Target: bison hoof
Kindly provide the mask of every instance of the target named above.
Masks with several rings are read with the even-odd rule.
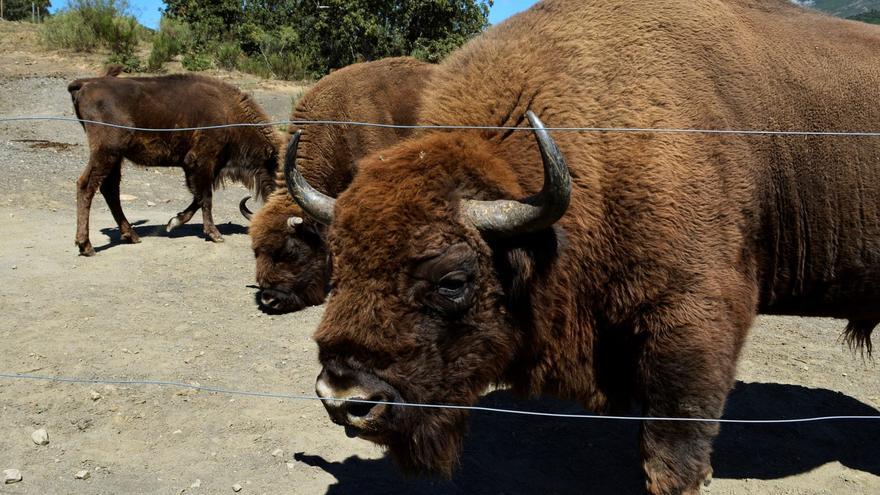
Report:
[[[138,235],[133,232],[130,232],[132,233],[122,235],[122,239],[125,241],[132,244],[136,244],[141,242],[141,240]]]
[[[214,233],[206,233],[207,239],[213,242],[220,243],[220,242],[224,242],[224,237],[223,239],[222,235],[218,232]]]
[[[177,217],[172,217],[169,221],[166,226],[166,232],[170,233],[173,230],[183,224],[182,223]]]
[[[94,256],[96,253],[89,240],[82,243],[78,242],[76,244],[79,249],[79,255],[83,256],[88,257]]]

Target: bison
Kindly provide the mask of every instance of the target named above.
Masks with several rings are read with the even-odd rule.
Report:
[[[386,447],[408,473],[450,473],[456,464],[466,424],[465,410],[406,407],[395,402],[472,406],[489,386],[505,385],[524,395],[552,394],[600,412],[629,412],[634,406],[648,417],[710,418],[708,422],[645,421],[641,430],[641,453],[647,489],[652,494],[696,494],[711,472],[710,453],[727,394],[734,383],[738,357],[755,313],[826,316],[850,320],[844,337],[870,350],[870,334],[880,320],[880,144],[872,137],[719,135],[645,132],[554,132],[542,126],[576,127],[785,129],[843,131],[875,128],[880,119],[880,28],[814,13],[780,0],[652,0],[647,2],[548,0],[492,28],[448,57],[435,70],[423,97],[418,123],[499,126],[505,129],[430,129],[363,159],[349,187],[335,199],[320,194],[295,170],[296,138],[289,144],[286,168],[299,206],[315,220],[329,225],[328,244],[334,265],[326,311],[315,334],[322,369],[315,386],[332,420],[356,435]]]
[[[234,87],[216,79],[198,75],[180,74],[157,77],[118,78],[120,67],[110,66],[103,77],[78,79],[68,85],[77,118],[140,128],[184,128],[239,123],[260,124],[256,126],[173,132],[144,132],[83,122],[90,149],[89,162],[77,182],[77,228],[75,241],[81,255],[92,256],[95,252],[89,239],[89,214],[94,193],[100,189],[120,230],[122,239],[134,244],[141,241],[122,211],[119,195],[122,159],[127,159],[138,165],[162,167],[182,166],[193,200],[189,206],[170,220],[165,229],[169,231],[189,221],[198,209],[202,209],[204,234],[217,243],[223,240],[212,219],[212,191],[226,180],[235,180],[253,189],[258,196],[267,196],[274,190],[281,140],[277,132],[267,124],[269,119],[253,98]]]
[[[242,214],[252,221],[249,231],[256,261],[257,303],[263,310],[272,313],[285,313],[324,303],[329,273],[329,264],[324,240],[325,230],[321,224],[306,217],[293,201],[279,175],[278,189],[252,217],[244,201],[240,204]],[[400,57],[352,65],[334,72],[320,80],[297,104],[291,118],[295,121],[314,120],[332,120],[407,125],[415,123],[422,88],[428,80],[433,66],[409,57]],[[384,148],[409,135],[410,129],[403,129],[341,125],[305,125],[303,132],[301,151],[302,173],[323,193],[336,196],[349,184],[355,173],[355,162],[370,152]],[[291,131],[299,130],[299,126],[293,125]]]

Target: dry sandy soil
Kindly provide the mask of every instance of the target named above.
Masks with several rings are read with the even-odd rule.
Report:
[[[169,236],[162,231],[165,221],[190,201],[180,171],[124,167],[123,193],[132,196],[123,205],[144,241],[137,245],[119,244],[119,234],[102,199],[96,198],[92,214],[92,241],[100,253],[94,258],[79,258],[74,244],[74,182],[88,157],[82,130],[76,123],[0,123],[0,372],[95,378],[169,380],[242,390],[311,395],[318,368],[312,333],[323,311],[320,307],[285,316],[260,314],[253,301],[253,265],[246,225],[235,206],[245,191],[237,186],[218,192],[214,217],[227,242],[218,245],[204,241],[198,214],[191,225]],[[404,494],[640,493],[636,424],[607,421],[539,419],[475,413],[460,469],[452,481],[403,480],[383,452],[363,441],[349,439],[327,420],[320,403],[224,395],[152,386],[90,385],[0,380],[0,469],[20,469],[23,482],[0,486],[1,493],[230,493],[237,482],[245,493]],[[741,363],[738,386],[729,399],[727,418],[766,418],[878,413],[880,390],[876,365],[850,353],[838,340],[843,323],[835,320],[759,317]],[[724,425],[714,456],[715,480],[704,494],[880,494],[880,421],[767,426]],[[33,40],[9,23],[0,23],[0,115],[73,115],[65,84],[98,69],[96,61],[64,54],[43,54],[27,45]],[[273,118],[284,119],[298,87],[231,74],[222,74],[253,93]],[[495,390],[480,405],[559,412],[583,412],[577,405],[550,400],[522,401]],[[35,446],[30,433],[47,428],[50,444]],[[83,468],[91,471],[89,480],[73,479]]]

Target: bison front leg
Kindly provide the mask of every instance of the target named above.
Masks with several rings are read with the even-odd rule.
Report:
[[[121,206],[120,195],[121,169],[122,161],[120,158],[114,165],[107,176],[100,185],[100,189],[117,224],[120,230],[121,238],[130,243],[139,243],[140,239],[125,216]]]
[[[647,343],[639,369],[645,415],[650,417],[701,418],[716,419],[721,417],[726,397],[734,382],[736,361],[747,328],[721,328],[716,324],[708,326],[700,325],[673,328],[654,333]],[[641,439],[641,451],[648,492],[652,495],[698,495],[702,483],[708,484],[712,471],[710,461],[713,441],[719,430],[718,423],[699,421],[674,421],[652,420],[642,424]]]
[[[98,149],[92,151],[87,166],[77,181],[77,223],[75,243],[79,250],[79,254],[83,256],[92,256],[96,253],[89,239],[89,226],[90,208],[95,194],[105,178],[112,169],[114,163],[119,162],[120,158],[102,150]]]

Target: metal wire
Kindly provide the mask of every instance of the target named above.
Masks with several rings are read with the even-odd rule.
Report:
[[[268,392],[235,390],[217,387],[212,387],[173,381],[106,379],[93,379],[23,374],[0,373],[0,378],[23,381],[28,380],[84,384],[160,386],[167,388],[179,388],[230,395],[302,401],[319,401],[393,405],[401,407],[440,409],[451,409],[539,417],[598,420],[637,421],[690,422],[736,424],[778,424],[805,423],[847,420],[880,421],[880,415],[837,415],[780,419],[735,419],[678,417],[626,416],[556,413],[490,407],[382,401],[376,401],[356,399],[324,399],[316,396],[287,394]]]
[[[0,117],[0,123],[26,121],[55,121],[83,123],[136,131],[153,132],[176,132],[244,127],[257,127],[283,125],[337,125],[402,129],[469,130],[534,131],[533,127],[493,126],[461,125],[408,125],[376,123],[353,121],[319,120],[286,120],[257,123],[235,123],[192,127],[170,128],[145,128],[71,117],[49,116],[17,116],[15,117]],[[756,130],[677,128],[639,128],[617,127],[547,127],[546,130],[557,132],[626,133],[690,134],[728,135],[779,136],[788,136],[863,137],[880,137],[880,131],[815,131],[793,130]]]

